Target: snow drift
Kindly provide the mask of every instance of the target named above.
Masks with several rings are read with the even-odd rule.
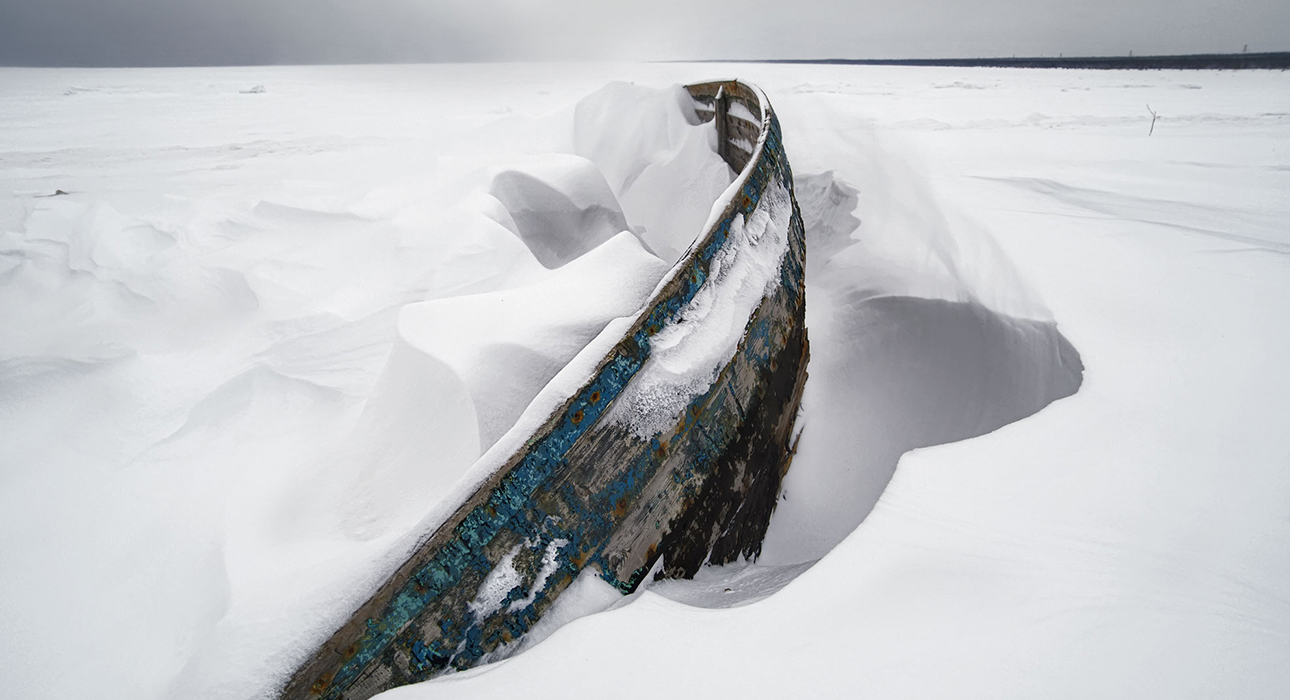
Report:
[[[219,71],[7,72],[0,117],[16,137],[4,146],[0,211],[0,429],[2,433],[0,640],[15,693],[24,697],[241,698],[270,695],[302,653],[331,629],[408,547],[407,532],[529,406],[559,375],[558,367],[624,316],[683,249],[733,175],[711,150],[715,135],[671,89],[656,91],[617,83],[556,117],[544,117],[606,82],[603,75],[504,89],[522,117],[505,117],[471,79],[437,78],[430,96],[420,67],[386,67],[375,81],[367,68],[272,69],[273,80],[238,69]],[[706,605],[755,600],[799,574],[862,519],[906,449],[980,434],[1034,411],[1078,385],[1078,360],[1048,318],[1017,310],[1036,299],[1017,291],[1015,308],[940,264],[966,261],[947,244],[934,262],[902,232],[927,233],[926,172],[884,193],[858,164],[881,158],[811,122],[811,103],[786,101],[786,140],[800,171],[798,196],[808,217],[809,319],[816,346],[798,455],[760,565],[739,564],[660,591]],[[595,299],[573,290],[572,275],[602,275]],[[86,652],[68,665],[66,630]],[[602,606],[593,593],[566,620]],[[237,91],[262,82],[266,93],[248,99]],[[67,97],[67,81],[95,89]],[[391,486],[411,474],[415,488]]]

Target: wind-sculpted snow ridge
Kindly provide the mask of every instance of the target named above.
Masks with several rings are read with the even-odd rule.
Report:
[[[423,527],[427,535],[395,573],[292,677],[281,697],[364,699],[384,690],[470,667],[523,637],[580,574],[593,571],[626,595],[651,575],[691,578],[704,563],[724,563],[758,555],[783,475],[791,461],[790,441],[806,376],[805,283],[805,233],[792,193],[792,176],[782,145],[779,124],[763,93],[737,82],[692,85],[688,91],[716,125],[719,152],[742,172],[714,205],[707,225],[638,313],[625,324],[610,324],[538,397],[512,429],[489,450],[446,502],[452,514],[432,515]],[[539,225],[514,221],[522,237],[549,268],[578,253],[552,232],[554,226],[583,226],[587,211],[599,222],[610,198],[602,180],[569,174],[588,167],[569,159],[555,188],[532,186],[518,176],[494,183],[492,194],[512,212],[568,212]],[[722,144],[726,139],[748,144],[750,135],[757,139],[752,151]],[[592,222],[592,239],[604,225]]]
[[[559,267],[595,248],[629,227],[614,194],[594,163],[579,156],[550,154],[527,164],[500,172],[494,177],[489,193],[503,205],[519,236],[542,264],[548,268]]]

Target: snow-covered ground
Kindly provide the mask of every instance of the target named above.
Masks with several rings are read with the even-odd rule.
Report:
[[[808,308],[812,354],[801,445],[759,563],[704,572],[695,583],[662,582],[619,608],[575,620],[525,652],[481,670],[390,692],[389,697],[722,697],[1281,697],[1290,675],[1290,371],[1283,360],[1290,327],[1290,75],[1270,72],[1109,72],[689,64],[570,66],[518,65],[115,70],[0,70],[0,658],[14,698],[246,698],[267,692],[356,603],[460,474],[513,424],[529,399],[612,318],[630,313],[682,246],[677,237],[729,181],[704,150],[709,134],[686,122],[667,85],[733,75],[759,84],[778,110],[810,234]],[[545,220],[582,228],[591,251],[533,234]],[[621,79],[660,89],[602,87]]]

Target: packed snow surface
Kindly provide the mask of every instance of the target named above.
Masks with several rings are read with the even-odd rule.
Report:
[[[1270,72],[1114,72],[669,64],[601,66],[435,66],[117,70],[0,70],[0,651],[9,695],[24,698],[264,698],[364,597],[453,503],[501,463],[591,370],[694,236],[735,174],[714,156],[715,130],[699,123],[677,83],[738,75],[767,90],[779,115],[808,234],[808,321],[813,346],[798,449],[760,559],[702,571],[694,582],[662,582],[626,600],[593,575],[578,578],[516,656],[478,670],[388,692],[389,698],[593,697],[609,686],[625,697],[1280,697],[1290,681],[1290,371],[1283,359],[1290,326],[1290,75]]]

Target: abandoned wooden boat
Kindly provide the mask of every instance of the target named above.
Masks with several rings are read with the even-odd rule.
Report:
[[[719,210],[591,375],[491,476],[418,546],[414,553],[293,676],[280,697],[362,700],[390,688],[466,668],[525,634],[581,572],[595,572],[626,595],[648,576],[692,577],[702,565],[757,556],[792,453],[790,444],[806,374],[808,347],[804,318],[805,235],[776,116],[762,91],[736,80],[687,86],[701,120],[716,122],[719,154],[738,175]],[[650,401],[659,378],[657,354],[676,344],[659,342],[707,321],[695,309],[713,309],[713,298],[733,299],[743,293],[747,314],[732,354],[726,350],[697,389],[671,391],[669,401]],[[766,279],[748,298],[748,277],[730,272],[756,262]]]

